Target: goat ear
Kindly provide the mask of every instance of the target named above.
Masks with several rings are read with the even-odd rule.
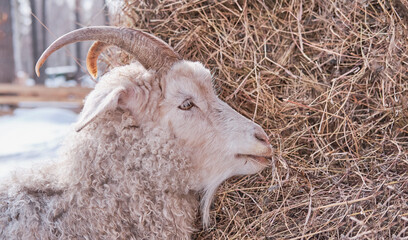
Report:
[[[96,116],[109,110],[116,109],[118,105],[120,96],[126,92],[125,87],[121,86],[113,89],[108,89],[101,91],[92,91],[87,97],[82,111],[80,114],[79,119],[75,126],[75,130],[78,132],[84,128],[88,124],[94,120]],[[101,90],[103,89],[98,89]]]

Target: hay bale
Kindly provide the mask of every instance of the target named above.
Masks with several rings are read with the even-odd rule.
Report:
[[[185,59],[200,61],[213,72],[221,97],[243,114],[261,124],[269,134],[277,153],[274,166],[255,176],[234,178],[222,185],[218,192],[212,214],[212,227],[208,230],[202,230],[194,236],[198,239],[309,239],[375,239],[407,238],[408,218],[408,80],[407,75],[408,47],[406,15],[399,10],[407,7],[405,0],[385,1],[380,0],[350,1],[341,0],[215,1],[208,0],[192,1],[141,1],[125,0],[117,25],[143,29],[169,42]]]

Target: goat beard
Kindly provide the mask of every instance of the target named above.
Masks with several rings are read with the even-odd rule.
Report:
[[[210,210],[211,204],[214,198],[216,191],[223,181],[229,177],[227,176],[222,176],[222,175],[217,178],[211,181],[211,182],[203,191],[203,192],[200,204],[201,207],[202,221],[204,228],[208,228],[210,221]]]

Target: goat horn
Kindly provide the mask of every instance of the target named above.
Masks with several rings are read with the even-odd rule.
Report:
[[[97,76],[98,69],[97,68],[97,61],[99,56],[110,44],[98,41],[95,41],[92,45],[88,51],[88,52],[86,60],[86,64],[88,72],[92,75],[92,77],[96,78]]]
[[[54,52],[66,45],[81,41],[99,41],[110,45],[114,45],[134,55],[141,64],[147,69],[153,69],[157,71],[169,68],[177,61],[181,60],[181,57],[168,45],[163,41],[156,37],[138,30],[127,28],[121,28],[105,26],[101,26],[97,27],[89,27],[75,30],[62,36],[53,42],[43,53],[37,62],[35,69],[37,75],[39,76],[39,70],[47,58]]]

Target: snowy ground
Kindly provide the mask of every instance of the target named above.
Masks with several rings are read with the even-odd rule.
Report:
[[[54,108],[38,108],[36,109],[17,109],[12,116],[4,116],[0,117],[0,177],[4,176],[14,169],[22,167],[26,168],[37,162],[51,159],[55,159],[58,148],[74,122],[77,120],[77,114],[69,110]]]

